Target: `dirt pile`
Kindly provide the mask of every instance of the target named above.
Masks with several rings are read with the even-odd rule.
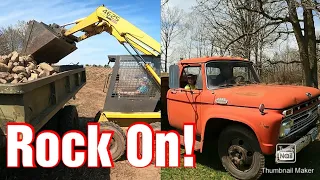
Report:
[[[0,56],[0,84],[13,83],[11,84],[19,83],[23,83],[52,75],[56,74],[55,70],[50,65],[46,63],[42,63],[38,64],[37,63],[33,58],[31,55],[25,56],[20,56],[18,52],[15,51],[7,55]]]

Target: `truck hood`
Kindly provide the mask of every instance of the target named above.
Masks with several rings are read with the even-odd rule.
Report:
[[[278,85],[249,85],[245,86],[239,86],[215,90],[215,99],[219,98],[223,98],[227,100],[227,105],[237,106],[254,107],[259,107],[260,104],[264,104],[265,108],[272,109],[282,109],[299,104],[310,99],[316,97],[320,95],[320,90],[315,88],[302,86]],[[307,95],[308,92],[313,96],[310,98]]]

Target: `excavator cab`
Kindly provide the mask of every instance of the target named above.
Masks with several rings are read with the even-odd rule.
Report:
[[[155,82],[149,74],[145,71],[144,66],[136,61],[133,56],[129,55],[112,55],[108,57],[110,62],[114,61],[113,70],[111,76],[108,76],[108,88],[107,95],[104,107],[104,112],[121,112],[125,113],[140,112],[153,112],[158,111],[157,104],[160,98],[160,91]],[[161,64],[160,57],[149,56],[147,55],[142,55],[143,59],[152,66],[156,73],[160,76],[160,68]]]

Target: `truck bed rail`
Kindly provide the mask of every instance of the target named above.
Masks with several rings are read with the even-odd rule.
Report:
[[[42,128],[70,99],[74,97],[79,90],[86,84],[86,74],[85,69],[81,66],[72,65],[72,66],[64,65],[66,66],[54,66],[55,70],[59,72],[55,75],[35,80],[30,82],[18,84],[0,84],[0,126],[3,131],[0,131],[1,135],[6,135],[6,126],[7,122],[23,122],[31,124],[34,128],[36,132]]]

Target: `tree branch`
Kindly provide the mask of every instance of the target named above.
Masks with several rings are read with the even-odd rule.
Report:
[[[243,34],[237,38],[233,40],[227,45],[225,49],[228,49],[230,45],[231,45],[241,39],[247,36],[249,36],[253,35],[257,33],[262,29],[267,27],[268,26],[274,25],[278,25],[282,23],[283,22],[276,21],[278,22],[271,22],[264,25],[259,28],[253,32],[251,33]]]
[[[273,61],[267,60],[267,62],[273,65],[277,64],[281,64],[279,63],[284,64],[292,64],[296,63],[300,64],[302,62],[300,61],[291,61],[287,62],[283,61]]]
[[[257,0],[259,5],[258,6],[259,10],[252,9],[248,8],[245,6],[237,7],[237,9],[242,9],[252,12],[258,13],[262,15],[266,18],[274,21],[281,21],[282,23],[287,22],[291,22],[290,18],[288,17],[274,17],[266,13],[264,9],[263,8],[263,4],[262,0]]]

